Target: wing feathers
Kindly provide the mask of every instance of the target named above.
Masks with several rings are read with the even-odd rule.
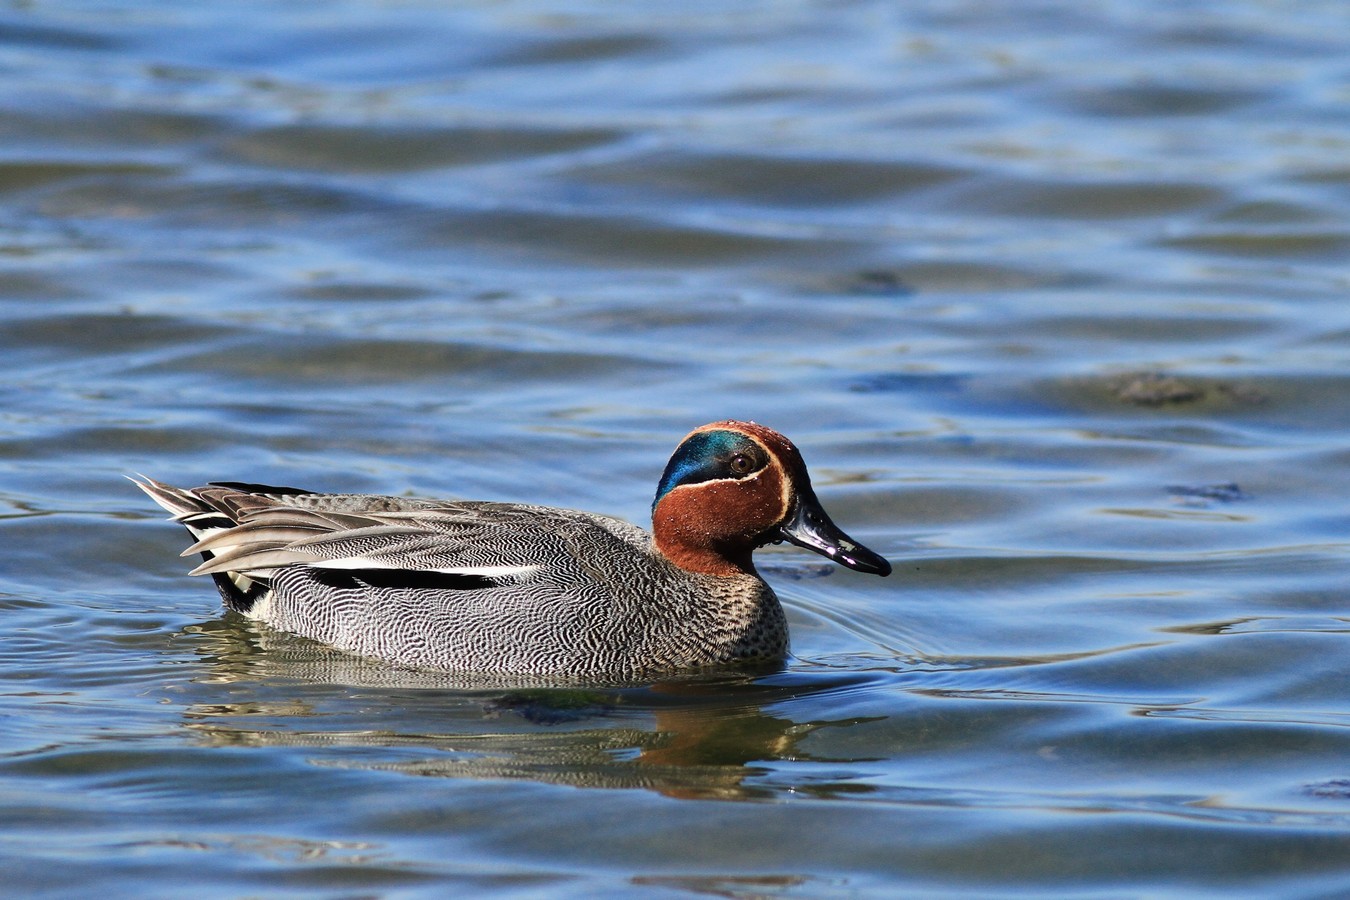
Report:
[[[223,575],[267,581],[279,567],[295,565],[342,570],[400,570],[520,581],[543,570],[537,555],[548,526],[535,514],[516,507],[490,504],[418,501],[362,495],[316,495],[296,489],[250,485],[216,484],[187,491],[141,476],[131,480],[198,538],[182,555],[202,554],[206,560],[192,571],[193,575]]]
[[[270,527],[242,528],[234,527],[214,532],[204,537],[184,550],[179,556],[187,557],[199,553],[218,550],[243,544],[266,544],[278,546],[284,546],[309,537],[319,536],[324,533],[316,529],[299,526],[272,526]]]

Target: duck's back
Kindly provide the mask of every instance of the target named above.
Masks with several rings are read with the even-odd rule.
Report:
[[[685,605],[694,586],[653,554],[648,534],[619,520],[548,508],[486,503],[457,503],[434,507],[409,526],[425,529],[424,534],[384,553],[383,560],[407,567],[346,569],[296,565],[279,568],[272,578],[272,594],[254,615],[274,626],[355,652],[418,667],[547,675],[630,674],[644,666],[634,651],[641,652],[644,634],[654,629],[668,632],[672,624],[661,607],[663,597]]]
[[[313,494],[290,489],[231,484],[185,491],[156,483],[151,493],[201,537],[207,562],[197,571],[214,575],[229,605],[268,624],[354,652],[416,667],[550,676],[626,678],[652,672],[724,663],[747,657],[778,658],[786,651],[786,623],[772,590],[755,576],[717,577],[684,571],[654,550],[649,533],[621,520],[585,512],[519,504],[420,500],[369,495]]]

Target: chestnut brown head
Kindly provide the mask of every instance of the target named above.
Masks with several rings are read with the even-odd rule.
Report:
[[[703,426],[685,437],[672,456],[661,479],[653,505],[653,528],[658,549],[676,564],[693,571],[726,576],[754,571],[750,556],[755,548],[785,539],[859,571],[886,576],[892,568],[885,559],[851,539],[830,520],[814,494],[806,467],[797,448],[780,433],[753,422],[723,421]]]

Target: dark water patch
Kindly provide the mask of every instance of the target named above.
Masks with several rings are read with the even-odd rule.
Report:
[[[1117,556],[1046,552],[1030,557],[1007,552],[983,554],[950,548],[941,555],[926,553],[905,566],[907,588],[928,590],[938,588],[956,593],[967,592],[973,597],[993,587],[1006,602],[1022,605],[1043,603],[1041,589],[1073,581],[1089,584],[1093,579],[1161,571],[1175,572],[1182,568],[1178,563],[1125,555]],[[924,515],[938,521],[948,517],[939,497],[935,497],[938,508],[929,510]],[[1204,568],[1197,562],[1195,572]],[[1017,586],[1015,591],[1006,590],[1011,585]]]
[[[369,215],[378,211],[391,212],[388,204],[354,191],[314,183],[229,181],[189,183],[157,179],[146,181],[142,176],[52,189],[45,193],[38,206],[44,215],[60,218],[118,221],[149,221],[168,226],[209,226],[220,228],[296,227],[335,218]]]
[[[1088,440],[1075,440],[1055,429],[1042,428],[1030,433],[998,434],[939,430],[935,433],[908,434],[888,444],[861,445],[853,452],[877,465],[897,460],[917,471],[924,460],[939,460],[943,466],[1008,466],[1013,473],[1030,472],[1056,473],[1067,482],[1074,474],[1118,467],[1150,467],[1167,451],[1125,436],[1116,439],[1107,433],[1093,433]]]
[[[1254,433],[1243,424],[1206,421],[1202,417],[1174,416],[1158,416],[1162,421],[1133,421],[1125,419],[1108,423],[1100,423],[1090,432],[1093,439],[1119,443],[1144,442],[1175,450],[1182,447],[1199,448],[1216,448],[1232,450],[1266,446],[1264,438]]]
[[[1338,216],[1329,209],[1302,203],[1272,200],[1252,200],[1234,203],[1210,217],[1213,222],[1262,226],[1271,225],[1301,225],[1325,223],[1337,220]]]
[[[938,293],[1010,293],[1047,288],[1078,288],[1100,284],[1101,277],[1087,273],[1047,266],[1021,267],[984,260],[943,259],[908,262],[890,268],[866,270],[855,275],[841,277],[835,283],[849,293],[888,295],[887,288],[894,283],[897,295],[919,295]]]
[[[693,398],[714,385],[729,392],[726,400],[694,415],[717,419],[733,415],[781,425],[796,416],[817,413],[846,420],[855,413],[866,414],[866,406],[825,399],[838,377],[839,358],[801,345],[800,336],[808,331],[829,335],[836,346],[866,347],[876,340],[878,325],[872,299],[836,298],[826,304],[800,298],[780,302],[772,298],[749,298],[675,289],[656,292],[663,299],[657,303],[621,302],[582,310],[566,302],[533,318],[536,324],[554,329],[583,331],[593,340],[617,353],[638,353],[685,369],[666,399]],[[764,384],[786,370],[802,376],[801,390],[786,394],[763,390]],[[733,334],[746,353],[727,355],[727,344],[708,340],[709,335]]]
[[[1017,512],[1036,502],[1021,486],[983,482],[978,478],[971,478],[972,483],[962,484],[955,479],[941,487],[906,484],[881,484],[870,487],[857,503],[834,503],[841,518],[847,513],[850,521],[858,523],[851,528],[856,537],[867,526],[894,525],[896,511],[902,510],[905,528],[923,531],[954,523],[1005,519],[1016,516]]]
[[[1075,113],[1091,116],[1117,118],[1176,117],[1219,115],[1245,109],[1270,100],[1270,93],[1244,88],[1142,82],[1125,85],[1074,89],[1060,96],[1059,101],[1064,108]]]
[[[440,252],[471,253],[485,250],[538,260],[559,260],[583,264],[634,267],[700,267],[750,262],[792,261],[804,264],[811,260],[826,259],[855,250],[851,244],[835,240],[801,239],[755,234],[727,227],[689,225],[619,214],[611,215],[545,209],[529,211],[457,211],[425,216],[409,241],[400,241],[398,246]]]
[[[554,130],[481,126],[477,127],[431,128],[423,126],[375,126],[365,123],[349,125],[329,124],[290,124],[256,131],[230,141],[221,149],[225,158],[250,164],[276,168],[355,173],[394,173],[486,163],[502,163],[519,158],[573,152],[613,142],[621,137],[620,132],[598,129]]]
[[[789,896],[800,891],[812,896],[827,897],[847,888],[847,879],[800,875],[708,875],[663,875],[635,876],[631,883],[636,887],[674,890],[682,894],[731,898]]]
[[[570,172],[569,177],[583,182],[640,189],[643,193],[683,199],[730,199],[769,206],[806,207],[825,205],[845,205],[878,201],[954,181],[967,174],[958,169],[920,161],[905,162],[841,159],[677,153],[664,151],[657,154]]]
[[[36,301],[47,302],[59,300],[73,299],[86,296],[81,290],[69,284],[63,278],[53,277],[50,273],[33,271],[0,271],[0,303],[19,301]],[[0,253],[4,252],[3,238],[0,238]]]
[[[557,725],[608,716],[615,707],[607,702],[605,696],[589,692],[523,690],[504,694],[490,699],[483,706],[488,715],[510,714],[519,716],[532,723],[543,725]]]
[[[1331,330],[1325,330],[1313,335],[1306,341],[1306,345],[1315,348],[1325,348],[1329,347],[1336,348],[1343,346],[1350,341],[1350,328],[1338,328]]]
[[[915,287],[899,270],[883,269],[869,269],[838,276],[824,283],[826,291],[868,296],[906,297],[915,294]]]
[[[435,293],[431,288],[410,284],[402,284],[333,280],[320,283],[294,287],[284,292],[285,296],[298,300],[321,304],[329,302],[348,303],[385,302],[395,304],[407,301],[424,299]]]
[[[122,306],[127,315],[153,316],[157,313],[172,316],[203,313],[203,305],[207,314],[202,316],[203,323],[212,311],[219,308],[209,305],[227,288],[247,282],[254,276],[247,269],[226,258],[214,258],[189,250],[164,254],[157,248],[133,255],[115,254],[63,272],[64,276],[77,285],[95,292],[109,284],[135,286],[135,292]]]
[[[770,297],[762,301],[714,293],[689,296],[673,289],[665,303],[650,303],[623,301],[582,310],[565,305],[558,309],[570,327],[582,327],[594,335],[628,338],[640,334],[645,352],[656,358],[692,361],[719,354],[719,345],[704,340],[709,333],[734,334],[767,355],[778,348],[796,347],[804,329],[815,329],[842,343],[866,343],[876,334],[875,312],[867,299],[837,298],[831,303],[815,303],[801,299],[789,303]],[[797,367],[805,356],[814,364],[825,362],[800,349],[791,356],[774,360],[764,357],[750,361],[745,374],[753,380],[761,366]],[[774,398],[750,398],[764,403]]]
[[[72,181],[86,182],[127,177],[165,177],[175,174],[176,168],[172,167],[126,162],[76,162],[33,160],[7,160],[0,163],[0,192],[19,192],[49,184]]]
[[[1306,407],[1307,400],[1284,379],[1267,376],[1232,378],[1151,371],[1083,376],[1059,376],[1028,382],[1008,376],[959,372],[905,372],[901,371],[852,376],[841,382],[849,391],[864,395],[902,395],[908,403],[942,411],[1003,415],[1014,409],[1029,416],[1078,411],[1186,414],[1193,417],[1222,416],[1286,418]],[[948,442],[960,443],[958,436],[949,436]],[[1101,327],[1110,329],[1109,319]]]
[[[948,394],[965,390],[971,375],[958,373],[912,372],[882,372],[859,377],[849,382],[848,389],[858,393],[902,393],[929,394],[933,393]]]
[[[1184,378],[1159,372],[1128,373],[1115,377],[1106,384],[1111,396],[1120,401],[1140,406],[1161,406],[1171,404],[1189,404],[1213,398],[1247,404],[1256,404],[1266,401],[1266,395],[1256,387],[1225,381],[1211,381],[1193,378]]]
[[[167,363],[154,363],[145,370],[160,373],[225,376],[247,382],[343,385],[389,385],[413,382],[435,382],[452,378],[487,383],[535,381],[551,382],[616,376],[621,370],[627,378],[660,378],[667,368],[641,359],[604,354],[525,349],[465,343],[343,339],[294,334],[254,333],[243,343],[223,349],[194,353]]]
[[[1198,503],[1203,504],[1211,502],[1228,503],[1252,499],[1251,495],[1243,491],[1234,481],[1215,484],[1195,485],[1169,485],[1166,489],[1170,495],[1183,499],[1188,503]]]
[[[818,564],[803,561],[783,562],[776,561],[767,563],[757,563],[757,569],[767,579],[780,579],[792,581],[802,581],[826,577],[834,573],[833,563],[822,563]]]
[[[758,110],[778,105],[789,105],[797,102],[815,100],[820,96],[808,88],[795,86],[766,88],[745,87],[713,92],[703,98],[710,108],[732,108],[741,106]]]
[[[1350,800],[1350,778],[1340,778],[1306,785],[1305,790],[1310,796],[1327,799]]]
[[[1298,170],[1292,175],[1291,180],[1298,184],[1310,184],[1325,189],[1330,188],[1350,192],[1350,165],[1327,165],[1323,166],[1309,165]]]
[[[633,56],[652,56],[667,47],[666,42],[649,34],[631,33],[611,33],[534,39],[520,46],[498,52],[490,60],[490,64],[498,66],[543,66],[582,63],[590,64]]]
[[[1054,379],[1039,385],[1035,392],[1048,402],[1073,408],[1101,410],[1111,409],[1168,410],[1181,407],[1189,413],[1205,413],[1258,411],[1286,396],[1287,391],[1276,391],[1274,382],[1268,377],[1253,379],[1230,379],[1204,375],[1178,374],[1159,371],[1143,371]]]
[[[1053,343],[1062,339],[1065,343],[1096,342],[1112,347],[1127,343],[1135,347],[1152,345],[1200,345],[1209,342],[1221,347],[1233,342],[1259,338],[1270,333],[1273,324],[1269,317],[1245,315],[1233,310],[1220,310],[1206,315],[1150,315],[1141,311],[1131,315],[1102,310],[1098,315],[1074,314],[1028,315],[1025,321],[1039,342]],[[1121,376],[1122,380],[1168,378],[1162,373],[1138,373]]]
[[[80,29],[35,23],[31,17],[18,18],[8,14],[0,19],[0,43],[45,50],[103,51],[117,49],[123,42],[107,33],[89,29]]]
[[[916,871],[945,871],[969,861],[971,852],[978,854],[982,864],[959,882],[967,887],[996,891],[1010,879],[1049,891],[1073,893],[1095,884],[1103,871],[1111,872],[1113,890],[1147,893],[1188,890],[1207,894],[1216,883],[1251,886],[1255,877],[1265,889],[1277,893],[1306,881],[1319,888],[1332,891],[1345,867],[1341,862],[1350,846],[1345,840],[1329,835],[1309,839],[1293,828],[1261,840],[1258,827],[1241,830],[1239,821],[1216,834],[1217,816],[1205,816],[1206,798],[1192,795],[1170,799],[1166,807],[1180,813],[1193,805],[1195,813],[1170,820],[1153,818],[1160,809],[1130,808],[1113,809],[1109,801],[1081,810],[1088,815],[1075,817],[1072,827],[1022,830],[1012,826],[974,840],[968,848],[950,846],[924,853]],[[1138,827],[1125,832],[1110,850],[1098,842],[1104,835],[1119,830],[1119,822],[1112,814],[1130,816]],[[1251,824],[1273,824],[1278,816],[1267,812]]]
[[[1043,288],[1080,288],[1098,285],[1103,279],[1088,273],[1046,266],[1031,268],[978,259],[921,260],[833,273],[809,273],[799,278],[790,275],[782,280],[790,287],[810,295],[816,294],[885,297],[908,300],[934,294],[989,294],[1016,293]]]
[[[1350,420],[1350,403],[1345,396],[1343,380],[1335,375],[1291,375],[1282,374],[1232,378],[1178,374],[1176,384],[1169,380],[1173,376],[1164,374],[1160,377],[1108,376],[1103,379],[1076,380],[1065,397],[1074,407],[1086,402],[1090,408],[1100,408],[1103,387],[1107,402],[1118,404],[1123,409],[1132,406],[1142,414],[1178,413],[1200,417],[1224,417],[1266,428],[1303,430]]]
[[[1208,184],[1152,181],[1130,182],[1087,181],[1075,183],[1005,177],[972,178],[970,184],[955,187],[943,193],[940,208],[952,212],[1078,220],[1112,220],[1172,216],[1187,212],[1203,211],[1222,201],[1226,195],[1224,191]]]
[[[87,355],[131,353],[157,347],[171,347],[208,341],[233,330],[167,316],[126,314],[92,314],[54,315],[10,322],[0,334],[0,348],[7,348],[12,352],[30,352],[39,347],[50,353]]]
[[[1341,262],[1350,254],[1350,232],[1339,230],[1286,229],[1262,231],[1239,231],[1207,229],[1199,233],[1159,241],[1161,246],[1226,256],[1280,260],[1301,259]]]
[[[1282,21],[1277,28],[1260,17],[1214,15],[1202,10],[1182,11],[1180,15],[1163,20],[1145,33],[1147,40],[1162,48],[1196,48],[1216,56],[1222,52],[1240,52],[1240,58],[1246,65],[1259,58],[1283,59],[1292,56],[1303,59],[1338,55],[1340,48],[1331,27],[1338,10],[1334,4],[1308,8],[1307,14],[1294,21]]]
[[[139,108],[123,106],[101,107],[64,98],[61,102],[42,107],[0,111],[0,135],[15,141],[19,146],[34,145],[90,148],[111,146],[119,150],[156,151],[179,146],[189,147],[220,135],[234,127],[230,119],[221,115],[149,106]]]
[[[221,437],[201,428],[148,427],[145,421],[102,426],[81,426],[73,423],[79,417],[72,417],[72,421],[43,431],[34,437],[0,439],[0,459],[23,460],[43,453],[64,452],[75,458],[86,456],[92,458],[108,453],[123,454],[139,460],[151,459],[171,454],[194,455],[211,449],[221,444]]]

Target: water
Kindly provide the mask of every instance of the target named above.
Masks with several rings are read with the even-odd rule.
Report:
[[[826,2],[735,5],[353,2],[309,5],[13,3],[0,10],[0,596],[0,850],[7,891],[26,896],[790,896],[1341,896],[1350,891],[1350,512],[1350,86],[1350,16],[1343,4]],[[538,501],[644,520],[665,457],[690,427],[732,415],[775,425],[800,443],[833,518],[897,565],[886,581],[833,568],[794,547],[759,554],[790,611],[794,657],[784,671],[610,690],[514,690],[398,671],[221,615],[210,584],[185,577],[184,538],[121,476],[138,471],[179,484],[237,478],[326,489]]]

